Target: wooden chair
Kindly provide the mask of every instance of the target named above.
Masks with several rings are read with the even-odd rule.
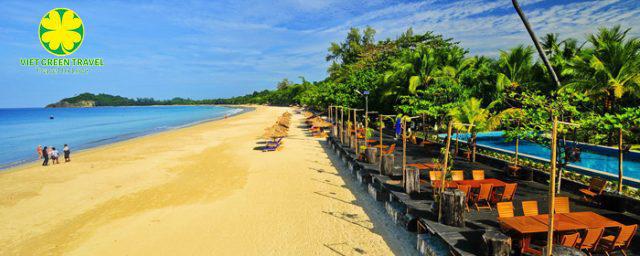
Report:
[[[484,170],[473,170],[472,172],[472,176],[473,180],[483,180],[485,179],[485,175]]]
[[[633,237],[634,237],[637,229],[638,224],[634,224],[627,226],[622,226],[619,230],[618,234],[616,235],[605,236],[601,238],[597,251],[605,253],[607,256],[611,252],[615,251],[619,251],[626,256],[626,252],[625,251],[629,246]]]
[[[590,183],[588,188],[584,188],[579,190],[583,195],[583,199],[588,202],[591,202],[602,194],[607,185],[607,181],[603,179],[595,177],[591,178]]]
[[[468,207],[469,197],[472,195],[470,194],[471,186],[469,185],[458,185],[458,190],[460,190],[464,193],[465,197],[465,202],[464,200],[465,207],[467,212],[469,212],[469,205]]]
[[[474,202],[475,207],[479,212],[480,208],[487,208],[492,211],[491,205],[489,204],[491,192],[493,187],[492,184],[480,184],[480,189],[477,195],[475,195]],[[482,204],[485,206],[480,206],[480,204]]]
[[[580,233],[576,232],[572,233],[563,235],[562,236],[560,240],[560,245],[568,247],[575,247],[578,240],[580,236]]]
[[[514,217],[514,212],[513,203],[511,202],[498,202],[496,205],[496,206],[498,213],[498,218],[503,218]]]
[[[587,229],[586,234],[585,232],[584,238],[579,238],[575,247],[586,252],[590,255],[595,252],[596,249],[604,231],[604,228],[590,228],[592,229]]]
[[[493,203],[497,202],[512,201],[517,187],[517,183],[507,183],[502,193],[493,192],[492,199],[495,202]]]
[[[451,173],[452,173],[452,177],[451,177],[453,181],[459,181],[464,180],[464,172],[461,170],[452,170]]]
[[[570,213],[569,198],[567,197],[556,197],[555,200],[555,213]]]
[[[536,201],[522,201],[522,207],[524,216],[532,216],[539,215],[538,206],[538,202]]]
[[[394,152],[396,144],[394,142],[387,150],[381,149],[383,155],[388,154],[392,154]]]
[[[442,180],[442,171],[429,171],[429,178],[431,182],[438,180]]]

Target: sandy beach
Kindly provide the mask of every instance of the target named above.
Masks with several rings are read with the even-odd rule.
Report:
[[[320,139],[310,137],[299,127],[302,116],[294,115],[290,135],[281,151],[267,153],[257,150],[264,128],[272,124],[280,114],[291,109],[259,106],[253,111],[229,118],[125,141],[73,154],[73,162],[45,167],[33,163],[0,172],[0,255],[338,255],[411,255],[416,253],[411,237],[385,217],[384,209],[347,178],[344,166],[333,166],[331,157],[325,153]]]

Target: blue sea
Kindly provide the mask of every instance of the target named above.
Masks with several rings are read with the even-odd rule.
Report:
[[[84,108],[22,108],[0,109],[0,170],[37,159],[36,149],[38,145],[55,147],[61,151],[64,144],[68,144],[72,152],[97,146],[124,140],[148,134],[189,125],[208,120],[216,119],[241,112],[243,109],[215,106],[146,106],[142,107],[106,107]]]

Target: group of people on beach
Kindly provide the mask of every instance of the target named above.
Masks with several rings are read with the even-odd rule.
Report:
[[[59,164],[59,152],[55,147],[51,147],[45,146],[44,148],[40,145],[39,144],[36,150],[38,155],[38,159],[44,159],[42,164],[43,166],[47,166],[49,164],[49,160],[51,160],[52,164]],[[64,143],[63,151],[65,162],[70,162],[70,149],[68,145]]]

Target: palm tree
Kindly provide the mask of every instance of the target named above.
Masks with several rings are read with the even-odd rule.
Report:
[[[387,71],[384,76],[384,83],[392,85],[391,91],[398,93],[403,92],[406,94],[416,94],[416,90],[422,86],[427,86],[433,82],[435,77],[438,66],[436,53],[436,49],[423,45],[419,45],[415,50],[403,50],[400,54],[399,58],[395,59],[391,64],[391,71]]]
[[[533,59],[534,51],[531,46],[526,46],[520,45],[508,51],[501,51],[496,67],[498,71],[496,80],[495,89],[498,96],[497,100],[510,107],[514,107],[517,103],[516,101],[511,101],[507,98],[510,92],[517,92],[528,86],[526,86],[531,80],[531,72],[534,65]]]
[[[482,108],[482,101],[473,97],[465,101],[460,103],[457,107],[450,110],[448,114],[454,123],[454,127],[458,130],[464,130],[471,135],[471,140],[468,144],[472,153],[472,161],[475,162],[476,148],[476,140],[478,132],[489,131],[495,129],[500,123],[505,116],[521,110],[516,108],[509,108],[495,114],[490,113],[490,109],[495,105],[495,101],[490,104],[487,108]]]
[[[566,85],[566,87],[571,87],[585,92],[593,97],[595,101],[602,99],[604,100],[603,113],[608,113],[612,111],[616,111],[616,102],[626,94],[630,94],[637,97],[640,96],[640,40],[636,38],[625,39],[629,30],[621,30],[620,26],[616,26],[610,29],[601,28],[597,34],[589,36],[588,42],[592,44],[594,48],[582,51],[572,59],[570,66],[566,72],[574,75],[575,79]]]

